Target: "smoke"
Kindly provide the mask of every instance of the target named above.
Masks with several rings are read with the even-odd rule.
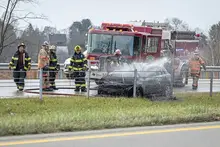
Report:
[[[144,75],[146,76],[151,73],[154,72],[155,72],[155,68],[160,67],[165,67],[165,64],[169,62],[168,58],[162,58],[155,61],[145,63],[147,62],[145,62],[139,63],[141,62],[134,62],[131,64],[125,64],[122,66],[120,66],[120,69],[118,69],[111,73],[109,74],[114,74],[114,76],[116,72],[117,73],[121,75],[122,74],[124,75],[122,76],[129,77],[134,76],[134,70],[137,69],[138,75],[139,77],[143,77]]]
[[[168,58],[162,58],[155,61],[145,63],[147,62],[134,62],[131,64],[124,64],[124,66],[120,67],[121,68],[116,71],[135,71],[133,70],[137,69],[137,71],[147,71],[151,68],[153,67],[157,67],[159,66],[164,67],[165,64],[169,62]]]

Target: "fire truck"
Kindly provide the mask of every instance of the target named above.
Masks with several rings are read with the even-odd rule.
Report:
[[[169,45],[173,46],[174,62],[174,84],[177,86],[182,87],[188,84],[188,75],[189,67],[188,63],[190,58],[192,54],[199,46],[199,39],[200,35],[193,31],[171,31],[163,30],[162,40],[161,44],[162,50],[162,52],[168,52]],[[169,56],[171,55],[166,55]]]
[[[148,31],[144,32],[140,32],[138,31],[138,27],[136,27],[130,24],[126,24],[106,23],[102,23],[101,28],[102,29],[90,29],[88,33],[88,45],[87,49],[88,59],[91,60],[99,60],[99,57],[103,55],[113,55],[116,49],[120,49],[124,57],[130,59],[134,60],[138,60],[155,59],[160,57],[161,43],[160,45],[162,34],[162,29],[155,29],[148,27],[144,28]]]
[[[161,49],[162,29],[158,28],[134,26],[130,24],[106,23],[102,23],[100,29],[93,28],[89,30],[88,35],[87,57],[91,64],[91,69],[93,69],[90,77],[96,80],[96,83],[98,83],[99,79],[106,75],[106,70],[101,69],[101,67],[107,67],[101,65],[102,63],[100,58],[104,59],[102,58],[113,56],[116,49],[120,49],[124,58],[125,58],[129,61],[143,62],[147,62],[161,58]],[[92,61],[99,60],[99,64]],[[98,68],[99,72],[95,72]]]

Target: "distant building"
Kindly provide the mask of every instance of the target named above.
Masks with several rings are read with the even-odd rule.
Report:
[[[52,44],[58,46],[66,46],[67,44],[67,39],[66,34],[50,34],[49,36],[49,40],[50,44]]]

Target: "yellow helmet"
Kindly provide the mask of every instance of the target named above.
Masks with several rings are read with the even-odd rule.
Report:
[[[81,51],[81,47],[78,45],[76,45],[74,49],[74,51]]]

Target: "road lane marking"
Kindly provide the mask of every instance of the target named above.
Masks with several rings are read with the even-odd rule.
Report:
[[[113,133],[97,135],[78,136],[69,137],[55,138],[44,139],[32,140],[17,141],[5,142],[0,142],[0,146],[4,146],[19,145],[31,144],[42,143],[54,142],[65,141],[81,140],[90,139],[106,138],[113,137],[131,136],[136,135],[154,134],[165,133],[177,132],[188,131],[202,130],[215,129],[220,129],[220,125],[217,125],[213,126],[203,126],[197,127],[179,128],[171,129],[153,130],[145,131],[131,132],[117,133]]]

